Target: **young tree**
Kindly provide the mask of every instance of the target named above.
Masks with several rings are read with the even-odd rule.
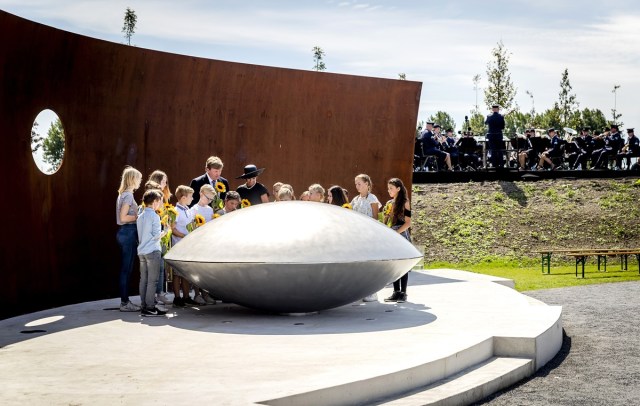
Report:
[[[572,117],[574,116],[574,112],[578,110],[579,104],[576,100],[576,95],[571,93],[572,87],[570,83],[568,70],[566,67],[563,73],[560,84],[559,100],[557,104],[560,115],[560,123],[562,127],[569,127],[572,123],[570,122]]]
[[[64,131],[60,119],[56,117],[56,120],[52,122],[47,134],[47,137],[42,141],[43,157],[44,161],[51,166],[50,171],[55,172],[60,166],[64,157],[65,142]]]
[[[494,104],[499,104],[504,111],[510,111],[514,106],[514,100],[517,90],[514,86],[511,80],[508,66],[510,55],[503,45],[502,41],[497,43],[497,47],[492,49],[492,55],[494,60],[487,63],[487,72],[488,86],[485,90],[485,103],[488,110]]]
[[[443,133],[449,128],[455,131],[456,126],[455,122],[451,116],[447,112],[439,111],[434,114],[436,115],[431,115],[428,119],[428,121],[433,122],[440,125]]]
[[[131,45],[131,40],[130,42],[132,36],[135,32],[135,28],[137,21],[137,17],[134,10],[127,7],[124,18],[124,24],[122,30],[127,41],[127,45]]]
[[[32,153],[36,152],[41,147],[42,147],[43,138],[38,134],[36,130],[39,125],[36,121],[34,121],[31,132],[31,145]]]
[[[325,53],[319,46],[315,46],[312,50],[314,55],[313,59],[314,61],[314,65],[313,69],[317,71],[322,71],[326,70],[326,67],[324,61],[323,63],[323,58],[325,54]]]
[[[580,123],[580,127],[588,127],[592,130],[598,130],[602,131],[609,124],[604,114],[601,110],[597,109],[590,109],[586,108],[581,111]]]
[[[623,124],[618,122],[618,121],[621,116],[621,114],[617,113],[617,90],[621,87],[619,84],[615,84],[612,93],[614,93],[614,108],[612,109],[613,123],[614,124],[622,125]]]
[[[478,113],[473,113],[469,119],[469,125],[474,135],[484,135],[486,131],[486,127],[484,123],[486,118],[481,113],[477,112]],[[469,129],[465,128],[463,129],[466,131]]]
[[[479,109],[478,100],[478,96],[479,84],[481,79],[481,75],[480,74],[476,74],[472,79],[474,85],[475,97],[475,102],[474,109],[470,112],[473,114],[480,113]]]

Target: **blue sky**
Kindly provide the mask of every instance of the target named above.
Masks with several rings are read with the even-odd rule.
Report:
[[[516,98],[521,110],[531,110],[532,100],[525,92],[532,92],[536,111],[547,109],[557,100],[562,71],[568,67],[571,83],[581,107],[600,108],[610,119],[614,101],[613,86],[618,83],[617,106],[626,127],[640,126],[640,112],[635,99],[640,90],[640,5],[633,1],[523,1],[519,0],[487,2],[467,1],[350,0],[212,1],[193,0],[177,1],[147,0],[0,0],[0,9],[28,19],[76,33],[120,43],[124,42],[121,30],[126,6],[134,9],[138,17],[137,29],[132,41],[138,47],[222,60],[309,70],[313,65],[311,48],[318,45],[326,52],[325,63],[329,72],[391,78],[396,78],[401,71],[408,79],[423,82],[419,120],[439,110],[450,112],[459,127],[476,102],[472,79],[475,74],[482,74],[481,88],[486,86],[486,66],[491,58],[491,50],[500,39],[511,53],[510,70],[512,79],[518,90]],[[478,100],[484,112],[483,94],[480,90]]]

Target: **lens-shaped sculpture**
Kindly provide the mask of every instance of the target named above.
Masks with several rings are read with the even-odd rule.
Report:
[[[423,256],[414,246],[396,232],[371,218],[341,207],[321,203],[294,201],[262,204],[238,210],[213,220],[189,234],[168,252],[164,259],[181,275],[201,288],[226,301],[257,309],[280,313],[303,313],[328,309],[351,303],[379,290],[409,271]]]

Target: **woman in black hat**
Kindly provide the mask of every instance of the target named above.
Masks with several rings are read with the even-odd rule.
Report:
[[[257,182],[257,177],[266,169],[264,168],[257,169],[256,165],[251,164],[244,167],[244,174],[235,179],[245,179],[246,183],[238,187],[237,190],[243,202],[243,207],[246,207],[247,201],[250,205],[254,205],[269,202],[269,193],[266,187],[262,184]]]

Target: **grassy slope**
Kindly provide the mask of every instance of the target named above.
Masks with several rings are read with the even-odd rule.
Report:
[[[541,275],[539,255],[533,252],[538,249],[555,248],[640,248],[640,180],[627,178],[609,180],[553,180],[533,182],[493,182],[458,184],[414,185],[412,197],[413,242],[419,247],[424,247],[426,268],[453,267],[515,279],[517,290],[524,290],[592,283],[639,279],[637,261],[630,259],[630,272],[620,272],[619,260],[611,260],[607,273],[599,272],[593,264],[587,264],[587,276],[585,280],[576,280],[572,259],[554,256],[551,275]]]

